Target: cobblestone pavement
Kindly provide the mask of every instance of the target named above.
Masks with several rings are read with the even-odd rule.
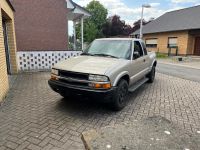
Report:
[[[35,150],[40,149],[49,149],[82,150],[84,147],[80,138],[80,134],[84,131],[91,129],[120,123],[124,121],[129,121],[138,120],[152,116],[162,116],[170,120],[181,128],[189,132],[193,132],[193,134],[197,134],[197,131],[200,130],[200,83],[165,75],[158,73],[155,82],[152,84],[146,84],[133,93],[129,95],[129,103],[127,107],[120,112],[113,112],[105,105],[93,102],[95,100],[86,101],[82,99],[70,100],[65,100],[59,95],[53,92],[48,86],[47,81],[49,77],[49,73],[26,73],[18,76],[4,103],[0,108],[0,150],[9,149],[15,149],[19,150],[24,149],[31,149]]]

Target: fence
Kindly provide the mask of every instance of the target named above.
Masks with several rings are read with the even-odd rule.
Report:
[[[80,51],[19,51],[18,53],[17,51],[18,67],[20,71],[44,70],[48,70],[51,69],[52,66],[60,61],[68,59],[68,58],[77,56],[82,52]]]

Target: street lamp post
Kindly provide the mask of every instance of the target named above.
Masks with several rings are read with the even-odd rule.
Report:
[[[142,29],[143,27],[143,18],[144,8],[151,8],[151,5],[147,4],[143,4],[142,7],[141,19],[140,24],[140,39],[144,38],[143,37]]]

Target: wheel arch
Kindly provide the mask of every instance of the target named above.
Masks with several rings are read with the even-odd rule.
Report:
[[[126,80],[129,85],[130,80],[130,76],[129,76],[128,72],[123,72],[119,74],[116,78],[113,84],[113,86],[117,86],[120,80],[122,79]]]
[[[157,66],[157,62],[158,61],[154,60],[151,66],[152,68],[153,66],[156,67]]]

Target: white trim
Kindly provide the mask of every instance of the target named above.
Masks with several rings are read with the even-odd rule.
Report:
[[[67,15],[68,15],[68,20],[76,21],[77,20],[81,19],[83,17],[84,19],[90,17],[91,15],[88,11],[83,8],[75,3],[74,5],[71,1],[72,0],[66,0],[67,4],[67,9],[68,7],[69,11]]]
[[[70,9],[74,9],[74,5],[72,4],[70,0],[66,0],[67,4],[67,8]]]
[[[81,14],[88,17],[91,16],[90,14],[81,8],[80,7],[76,7],[73,12],[73,13],[80,14]]]

